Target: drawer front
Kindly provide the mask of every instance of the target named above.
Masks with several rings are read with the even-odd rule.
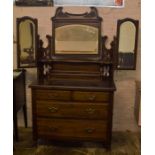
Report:
[[[37,114],[38,116],[53,117],[57,117],[62,118],[60,117],[67,118],[79,118],[96,119],[108,119],[108,110],[109,104],[103,103],[67,103],[63,102],[49,101],[37,101],[36,104],[37,110]]]
[[[99,140],[106,141],[107,139],[107,123],[103,121],[89,120],[73,120],[67,119],[69,120],[61,119],[45,119],[41,118],[37,120],[38,132],[38,136],[43,137],[47,137],[53,139],[67,139],[67,140],[71,139],[76,140],[76,139],[85,140]]]
[[[110,93],[106,92],[86,92],[80,91],[76,91],[74,92],[73,93],[73,100],[76,101],[81,101],[96,102],[102,102],[100,101],[104,102],[108,102],[110,98]]]
[[[71,99],[71,95],[70,91],[65,91],[51,90],[35,90],[35,95],[37,100],[38,99],[43,100],[41,99],[50,100],[64,100],[62,101],[70,100]]]

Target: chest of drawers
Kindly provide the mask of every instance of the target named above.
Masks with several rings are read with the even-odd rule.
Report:
[[[32,86],[32,96],[33,118],[33,137],[35,141],[40,138],[47,139],[55,140],[80,141],[95,141],[102,142],[106,147],[110,147],[111,143],[112,123],[113,97],[114,90],[106,90],[96,89],[90,90],[89,88],[81,89],[74,87],[74,89],[68,87],[64,88],[51,87],[39,86]]]

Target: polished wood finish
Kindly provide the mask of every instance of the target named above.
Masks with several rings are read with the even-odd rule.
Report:
[[[108,112],[109,104],[105,103],[89,103],[81,102],[83,103],[71,102],[72,101],[65,103],[67,102],[49,101],[43,101],[37,100],[36,103],[37,112],[37,116],[44,117],[48,117],[65,118],[75,118],[80,119],[78,118],[95,119],[102,119],[106,120],[108,117]]]
[[[36,95],[35,93],[36,97],[36,99],[40,99],[41,101],[41,99],[54,100],[70,100],[71,97],[70,94],[72,92],[68,91],[64,91],[50,90],[43,90],[39,89],[41,90],[37,90],[35,91]]]
[[[110,147],[112,128],[112,120],[113,98],[113,94],[116,89],[114,83],[112,83],[107,86],[102,87],[102,83],[100,82],[101,86],[96,85],[92,87],[96,89],[92,89],[91,83],[89,81],[85,81],[85,85],[80,85],[80,80],[78,84],[81,87],[76,86],[76,81],[72,81],[72,87],[69,86],[67,82],[63,81],[63,86],[59,85],[55,85],[37,84],[31,85],[32,90],[33,120],[33,132],[34,140],[40,138],[56,140],[68,140],[81,141],[79,140],[85,141],[89,140],[94,141],[101,141],[108,148]],[[76,129],[78,133],[76,137],[73,136],[74,133],[75,135]],[[55,128],[59,128],[59,132],[55,132]],[[92,132],[92,134],[85,133],[86,129],[88,129],[87,133],[88,132]],[[48,95],[50,91],[50,96]]]
[[[104,92],[90,92],[86,91],[88,92],[80,91],[77,91],[73,92],[73,100],[77,101],[81,101],[96,102],[105,102],[107,101],[108,103],[110,96],[111,95],[107,92],[108,93]]]
[[[48,45],[45,49],[43,46],[43,41],[39,40],[37,59],[37,70],[38,80],[30,86],[32,90],[32,105],[33,127],[33,139],[38,140],[39,138],[55,140],[89,141],[99,141],[103,143],[105,147],[110,148],[111,144],[112,125],[113,103],[114,92],[116,89],[113,79],[113,74],[115,66],[115,52],[114,54],[115,46],[115,41],[111,41],[111,48],[107,49],[105,45],[107,40],[107,36],[101,37],[101,23],[102,19],[98,15],[97,9],[91,6],[90,12],[78,15],[76,14],[64,13],[62,7],[57,8],[55,16],[52,18],[53,30],[52,37],[47,34]],[[55,28],[72,24],[81,24],[95,26],[99,31],[99,49],[98,54],[94,55],[90,54],[89,55],[79,54],[68,54],[64,55],[60,54],[55,54],[54,40],[55,34]]]
[[[66,121],[65,119],[46,119],[38,118],[37,121],[38,131],[38,135],[41,137],[52,137],[52,139],[58,139],[77,140],[94,140],[103,141],[107,141],[107,123],[101,120],[80,120],[70,119]]]

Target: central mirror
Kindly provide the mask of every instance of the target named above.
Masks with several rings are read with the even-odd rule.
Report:
[[[70,24],[72,25],[67,25],[59,27],[55,29],[55,54],[98,54],[99,50],[99,32],[98,28],[92,26],[79,24]]]

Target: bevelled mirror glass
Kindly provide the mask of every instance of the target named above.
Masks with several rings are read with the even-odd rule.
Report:
[[[127,19],[120,20],[118,21],[117,34],[117,50],[118,54],[117,63],[117,69],[122,69],[126,70],[127,69],[132,70],[136,68],[136,56],[137,50],[138,32],[138,22],[137,20],[129,19],[129,18]]]
[[[86,25],[74,24],[70,24],[72,25],[67,25],[59,27],[55,29],[55,54],[98,54],[99,48],[99,40],[98,42],[99,36],[99,32],[98,28],[92,26]]]
[[[17,48],[18,66],[20,68],[31,67],[35,67],[36,65],[36,56],[37,42],[36,44],[37,38],[37,20],[29,17],[22,17],[17,19]]]

